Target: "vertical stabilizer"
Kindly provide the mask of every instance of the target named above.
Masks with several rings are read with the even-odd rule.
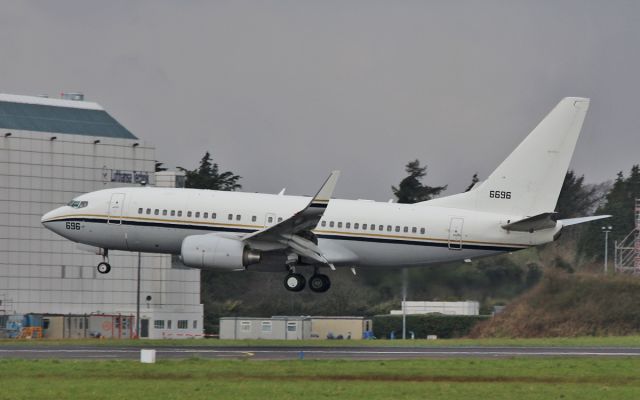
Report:
[[[512,215],[531,216],[554,211],[557,201],[589,104],[589,98],[566,97],[560,102],[498,167],[486,180],[469,192],[425,202],[424,204],[468,209]]]

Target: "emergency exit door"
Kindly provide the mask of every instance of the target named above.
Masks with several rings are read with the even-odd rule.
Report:
[[[452,217],[450,220],[449,235],[448,245],[449,249],[454,250],[462,250],[462,234],[464,219],[456,217]]]

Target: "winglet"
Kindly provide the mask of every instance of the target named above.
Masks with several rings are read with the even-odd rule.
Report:
[[[326,208],[330,200],[338,180],[340,173],[341,172],[336,170],[331,172],[330,176],[326,180],[323,185],[314,197],[308,207],[321,208]]]

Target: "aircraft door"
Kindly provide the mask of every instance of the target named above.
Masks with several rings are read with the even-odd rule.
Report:
[[[108,224],[121,224],[122,222],[123,209],[124,207],[125,194],[121,193],[112,194],[109,205],[108,216]]]
[[[448,242],[448,246],[450,250],[462,250],[462,234],[464,219],[456,217],[452,217],[450,220],[449,235]]]

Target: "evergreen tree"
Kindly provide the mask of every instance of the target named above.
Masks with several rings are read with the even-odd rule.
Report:
[[[600,200],[595,187],[584,185],[584,175],[578,177],[573,170],[569,170],[566,174],[556,207],[559,219],[571,218],[589,215],[592,211],[596,203]]]
[[[213,163],[209,152],[207,151],[200,162],[200,166],[193,170],[187,170],[181,167],[177,167],[186,173],[186,182],[185,186],[188,188],[193,188],[217,190],[230,191],[234,191],[242,187],[238,182],[241,177],[230,171],[220,172],[219,167],[217,163]]]
[[[418,159],[417,159],[408,163],[405,168],[406,171],[409,175],[401,181],[398,187],[392,186],[392,190],[394,194],[398,199],[398,203],[414,203],[429,200],[436,196],[446,189],[448,185],[432,187],[422,184],[421,179],[427,175],[427,166],[421,167]]]
[[[160,172],[167,171],[167,168],[162,165],[165,164],[156,160],[155,163],[155,172]]]
[[[620,241],[635,228],[635,199],[640,197],[640,165],[634,165],[631,169],[629,176],[625,178],[622,172],[619,172],[614,183],[612,188],[606,196],[605,203],[595,211],[597,215],[606,214],[613,215],[608,219],[590,224],[587,230],[581,239],[579,249],[582,254],[592,257],[602,258],[604,252],[602,226],[612,226],[613,230],[609,236],[609,252],[613,255],[613,247],[616,240]]]
[[[467,192],[471,190],[479,181],[478,174],[476,173],[473,174],[472,179],[470,185],[466,188],[465,192]]]

